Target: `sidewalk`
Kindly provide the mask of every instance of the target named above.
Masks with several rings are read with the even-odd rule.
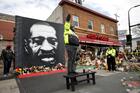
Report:
[[[0,81],[0,93],[20,93],[19,90],[19,88],[18,87],[15,79],[7,79],[9,80],[4,80]]]
[[[72,90],[67,90],[65,86],[65,80],[63,80],[62,76],[62,74],[60,79],[57,75],[57,77],[53,77],[51,81],[54,81],[54,82],[50,83],[50,81],[46,81],[45,77],[43,80],[41,77],[42,81],[40,82],[34,82],[38,79],[36,78],[28,78],[23,80],[23,78],[21,81],[26,83],[28,85],[21,87],[24,88],[26,90],[25,88],[27,88],[28,92],[19,92],[19,88],[17,84],[17,82],[14,78],[12,79],[4,80],[0,81],[0,93],[32,93],[32,91],[28,89],[34,89],[34,91],[38,91],[40,88],[41,90],[43,85],[46,91],[50,86],[52,87],[50,88],[56,87],[52,85],[54,84],[53,83],[56,85],[56,83],[58,88],[60,85],[60,89],[52,92],[47,92],[47,90],[45,93],[127,93],[126,91],[127,87],[124,87],[121,82],[121,79],[124,77],[128,78],[130,77],[134,77],[132,78],[137,79],[139,78],[140,81],[140,75],[139,73],[135,73],[119,72],[107,72],[103,70],[98,70],[96,74],[96,84],[94,85],[91,84],[93,83],[88,84],[84,82],[76,86],[76,91],[74,92],[70,91]],[[33,83],[29,82],[27,82],[31,80],[33,81]],[[58,84],[62,81],[64,81],[62,84]],[[44,92],[33,92],[36,93],[42,93]],[[57,78],[58,82],[55,82],[57,80],[53,80]],[[32,87],[33,88],[28,88],[28,87]],[[138,93],[140,92],[136,92],[134,93]],[[50,75],[48,78],[51,77]],[[19,79],[18,81],[20,81]],[[36,80],[33,80],[34,79]],[[43,84],[44,83],[46,84]],[[44,86],[45,85],[47,86]]]
[[[5,78],[3,76],[3,65],[0,59],[0,93],[20,93],[17,83],[12,72],[12,66],[11,69],[9,76]]]
[[[0,81],[3,80],[10,79],[14,78],[13,69],[13,67],[10,68],[10,71],[8,77],[4,78],[3,75],[3,63],[2,65],[0,61]]]

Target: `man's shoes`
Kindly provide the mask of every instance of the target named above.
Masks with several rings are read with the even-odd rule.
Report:
[[[116,72],[116,70],[112,70],[112,72]]]
[[[3,77],[6,78],[9,76],[6,74],[4,74]]]

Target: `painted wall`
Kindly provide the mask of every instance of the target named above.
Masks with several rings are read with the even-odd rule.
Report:
[[[16,17],[16,30],[15,43],[16,61],[16,67],[27,67],[43,65],[50,66],[54,66],[58,64],[59,63],[64,63],[64,44],[63,33],[63,29],[64,29],[62,24],[52,23],[50,22],[33,19],[17,16]],[[32,25],[38,23],[42,23],[49,24],[49,27],[46,28],[46,26],[38,25],[36,27],[32,27],[34,26]],[[56,33],[54,38],[54,33]],[[44,47],[44,51],[43,49]]]

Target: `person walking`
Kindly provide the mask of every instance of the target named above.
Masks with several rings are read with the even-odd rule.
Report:
[[[3,73],[4,77],[8,77],[9,72],[10,70],[11,64],[14,58],[14,53],[11,48],[11,45],[9,45],[5,48],[7,49],[3,49],[1,55],[2,61],[3,59],[4,68]]]
[[[116,63],[115,62],[116,50],[111,46],[107,49],[106,54],[107,58],[107,62],[108,70],[111,71],[116,71]]]
[[[66,20],[64,26],[64,42],[66,49],[68,57],[68,64],[67,62],[68,67],[67,65],[68,74],[75,74],[76,73],[75,69],[76,71],[76,62],[75,64],[76,58],[76,52],[79,45],[75,45],[71,43],[69,39],[70,39],[69,36],[69,35],[73,35],[72,34],[76,36],[73,31],[75,30],[71,30],[71,26],[70,22],[71,16],[69,13],[68,16],[67,15]]]

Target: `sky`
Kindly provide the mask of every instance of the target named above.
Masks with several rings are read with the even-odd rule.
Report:
[[[3,13],[11,15],[17,15],[25,17],[32,18],[36,19],[45,20],[50,16],[53,11],[58,5],[61,0],[0,0],[0,13]],[[117,17],[118,23],[118,29],[121,30],[128,30],[128,10],[132,7],[136,5],[140,5],[140,0],[84,0],[83,5],[83,6],[91,9],[95,11],[110,17],[116,19],[115,13],[116,14],[119,16]],[[129,13],[130,13],[130,25],[132,25],[140,23],[140,6],[132,9],[131,10]]]

